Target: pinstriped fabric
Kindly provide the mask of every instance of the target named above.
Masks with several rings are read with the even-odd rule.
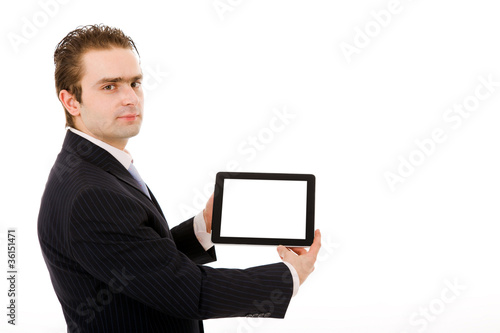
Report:
[[[244,269],[216,269],[201,265],[215,260],[215,250],[204,251],[194,235],[192,219],[170,229],[154,196],[150,199],[143,193],[127,170],[107,152],[68,130],[63,147],[50,174],[42,200],[38,220],[38,232],[41,249],[49,271],[54,289],[59,300],[70,332],[203,332],[202,319],[252,315],[283,318],[292,294],[292,281],[288,267],[280,263]]]

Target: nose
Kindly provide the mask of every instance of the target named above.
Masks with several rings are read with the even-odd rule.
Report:
[[[125,105],[132,105],[134,106],[138,104],[140,99],[133,87],[129,86],[124,86],[122,92],[122,104]]]

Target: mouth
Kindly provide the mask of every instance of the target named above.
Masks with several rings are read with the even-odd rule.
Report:
[[[117,118],[123,120],[128,121],[132,121],[136,120],[139,116],[138,114],[126,114],[128,115],[124,115]]]

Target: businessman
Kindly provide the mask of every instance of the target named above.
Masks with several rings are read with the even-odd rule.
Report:
[[[79,28],[71,32],[58,44],[54,54],[56,91],[65,111],[68,130],[60,152],[50,173],[42,199],[38,220],[39,241],[55,292],[61,304],[69,332],[203,332],[202,319],[243,316],[283,318],[292,297],[312,271],[320,246],[321,235],[317,230],[311,249],[278,247],[277,251],[283,262],[244,269],[217,269],[202,265],[216,260],[215,249],[210,240],[212,213],[212,197],[201,213],[171,229],[168,224],[153,194],[142,180],[129,152],[125,149],[128,139],[138,134],[142,123],[144,98],[141,83],[143,78],[137,50],[133,41],[120,30],[103,25],[92,25]]]

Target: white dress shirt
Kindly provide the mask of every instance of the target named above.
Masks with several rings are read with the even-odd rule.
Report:
[[[114,157],[128,170],[133,160],[131,155],[126,150],[121,150],[76,129],[71,127],[68,127],[72,132],[88,140],[108,152]],[[193,226],[195,235],[202,246],[206,251],[214,245],[211,240],[211,233],[206,232],[206,226],[202,211],[194,217]],[[291,272],[293,280],[293,296],[295,296],[298,291],[300,283],[298,275],[295,269],[289,262],[282,261],[287,265]]]

